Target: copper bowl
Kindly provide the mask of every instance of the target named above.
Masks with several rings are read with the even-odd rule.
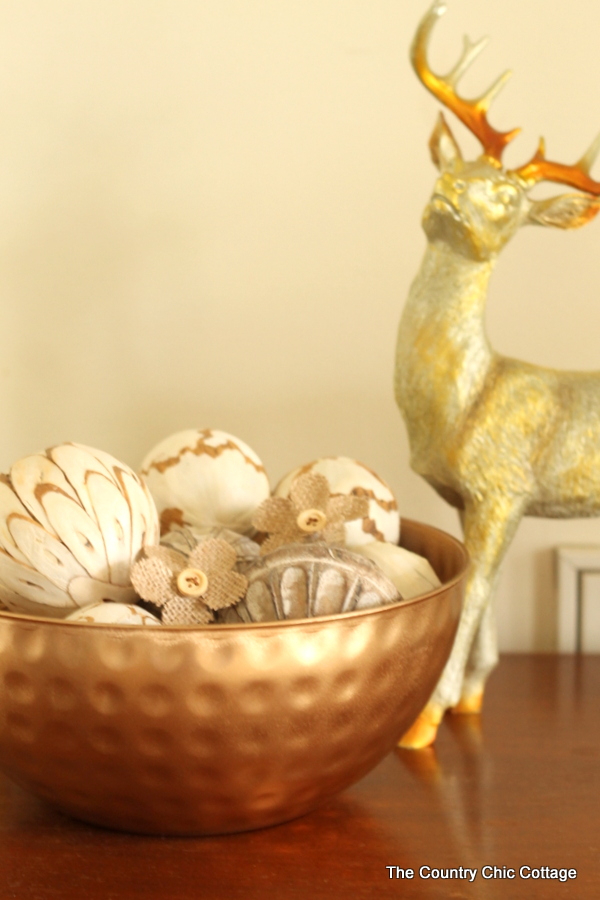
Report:
[[[468,559],[464,547],[452,537],[431,527],[404,519],[401,545],[427,556],[443,584],[422,597],[380,608],[313,619],[246,625],[156,628],[73,623],[8,613],[0,613],[0,765],[9,776],[64,811],[87,822],[138,833],[181,835],[213,834],[249,830],[289,820],[310,811],[363,776],[389,752],[426,703],[448,657],[460,614]]]

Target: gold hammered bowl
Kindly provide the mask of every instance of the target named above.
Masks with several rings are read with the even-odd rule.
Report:
[[[314,619],[246,625],[158,628],[71,623],[8,613],[0,613],[0,766],[12,778],[67,813],[86,821],[122,830],[151,834],[194,835],[243,831],[283,822],[308,812],[367,773],[388,753],[425,704],[448,657],[460,614],[468,560],[463,544],[437,529],[403,519],[401,545],[428,557],[443,586],[416,599],[374,609]]]

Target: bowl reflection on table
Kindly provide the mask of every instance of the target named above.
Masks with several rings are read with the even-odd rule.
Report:
[[[76,623],[0,613],[0,765],[11,778],[66,812],[85,821],[127,831],[156,834],[211,834],[249,830],[285,821],[310,811],[366,774],[387,753],[425,705],[450,651],[461,608],[467,564],[465,547],[449,535],[425,525],[403,519],[401,545],[429,558],[443,585],[419,598],[378,608],[315,619],[244,625],[157,628]]]

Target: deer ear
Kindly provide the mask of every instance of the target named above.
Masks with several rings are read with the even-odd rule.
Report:
[[[429,144],[432,159],[437,168],[441,171],[446,171],[452,169],[457,160],[462,160],[462,155],[457,143],[448,126],[442,113],[440,113],[435,127],[430,139]]]
[[[583,226],[592,220],[600,211],[600,197],[595,197],[587,194],[576,193],[562,195],[544,200],[532,202],[526,221],[533,224],[558,227],[564,229],[569,229]]]

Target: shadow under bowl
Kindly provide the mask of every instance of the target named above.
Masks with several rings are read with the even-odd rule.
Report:
[[[427,702],[450,652],[461,610],[468,559],[464,545],[439,529],[403,519],[401,545],[428,558],[443,585],[415,599],[377,608],[314,619],[239,625],[159,628],[72,623],[9,613],[0,613],[0,767],[14,780],[75,818],[107,827],[139,833],[171,835],[214,834],[250,830],[286,821],[311,811],[367,773],[390,751]]]

